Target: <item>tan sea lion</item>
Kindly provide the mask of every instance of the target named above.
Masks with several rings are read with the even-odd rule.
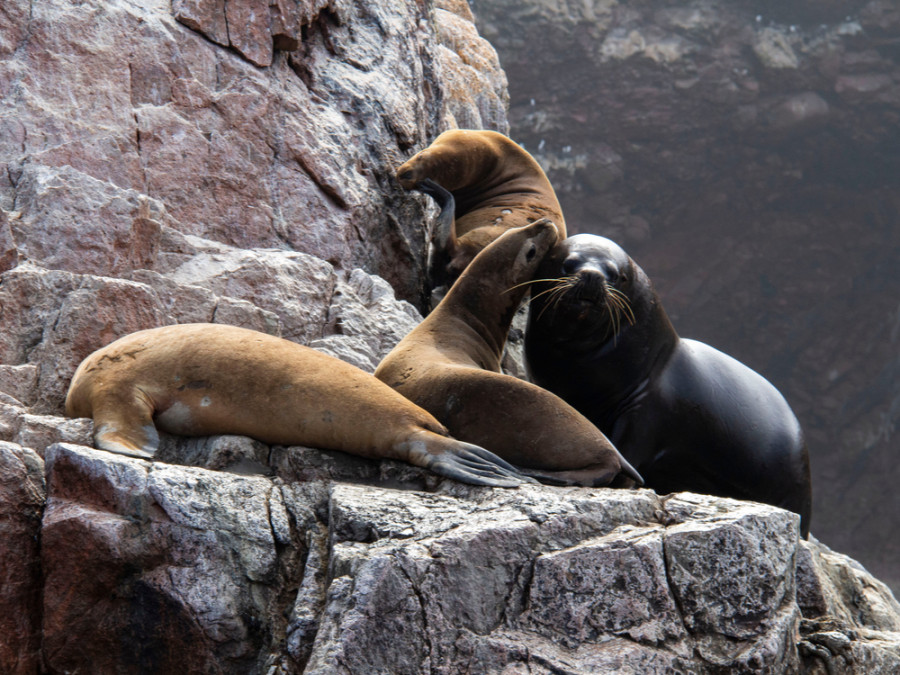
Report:
[[[549,482],[595,486],[609,485],[622,473],[639,484],[642,480],[598,429],[573,408],[553,394],[531,384],[500,372],[500,360],[511,321],[541,260],[557,239],[557,229],[548,219],[542,219],[532,224],[508,231],[480,252],[438,305],[421,324],[403,339],[377,367],[375,375],[442,421],[454,436],[481,445],[537,478]]]
[[[225,433],[249,436],[270,444],[299,445],[338,450],[365,457],[403,460],[445,476],[472,484],[511,487],[527,479],[504,461],[481,448],[449,437],[446,428],[430,415],[369,374],[335,358],[290,341],[251,330],[219,324],[184,324],[146,330],[127,335],[88,356],[77,369],[66,397],[66,413],[69,417],[93,417],[95,445],[102,450],[151,459],[159,444],[157,429],[178,435],[199,436]]]
[[[444,132],[428,147],[415,155],[397,169],[398,180],[405,189],[417,189],[431,195],[435,184],[451,192],[456,202],[455,216],[441,222],[437,228],[432,275],[434,286],[452,283],[480,250],[508,229],[524,226],[543,217],[550,219],[556,226],[561,239],[566,237],[565,221],[554,190],[541,167],[528,152],[504,135],[494,131],[457,129]]]

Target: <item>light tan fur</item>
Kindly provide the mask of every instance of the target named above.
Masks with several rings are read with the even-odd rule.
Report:
[[[510,466],[481,449],[448,437],[446,428],[430,415],[365,372],[335,358],[286,340],[243,328],[214,324],[183,324],[132,333],[91,354],[77,368],[66,399],[66,413],[71,417],[93,417],[95,444],[101,449],[146,458],[152,457],[158,445],[157,428],[168,433],[196,436],[227,433],[249,436],[270,444],[301,445],[342,451],[365,457],[403,460],[464,481],[479,484],[513,486],[522,480]]]

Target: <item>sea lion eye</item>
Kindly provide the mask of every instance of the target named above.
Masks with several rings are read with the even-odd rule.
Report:
[[[570,256],[564,260],[563,265],[563,270],[564,274],[571,275],[578,271],[580,264],[579,259],[575,256]]]
[[[534,243],[532,243],[529,248],[526,254],[526,260],[530,262],[535,257],[537,249]]]

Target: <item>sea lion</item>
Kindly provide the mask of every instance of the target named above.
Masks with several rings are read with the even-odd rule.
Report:
[[[584,234],[570,237],[546,256],[537,275],[546,280],[536,285],[530,306],[525,345],[527,366],[534,381],[561,396],[598,426],[643,476],[647,485],[661,493],[688,491],[758,501],[789,509],[800,514],[803,537],[809,533],[811,493],[808,452],[799,422],[780,392],[759,374],[733,358],[701,342],[679,338],[645,272],[613,241],[599,236]]]
[[[445,219],[436,229],[434,257],[431,264],[433,286],[452,283],[480,250],[508,229],[520,227],[544,217],[555,223],[560,239],[566,236],[565,221],[554,190],[541,167],[527,151],[504,135],[494,131],[454,129],[444,132],[428,147],[418,153],[398,168],[396,177],[405,189],[416,189],[431,194],[429,187],[436,184],[453,193],[456,204],[454,218]]]
[[[374,375],[435,416],[456,437],[489,449],[526,473],[546,482],[595,486],[609,485],[622,474],[621,482],[628,478],[639,484],[641,479],[597,428],[565,402],[544,389],[500,372],[500,361],[509,326],[541,259],[557,240],[557,229],[548,219],[542,219],[527,226],[509,230],[480,252],[451,288],[439,305],[383,359]]]
[[[450,438],[444,425],[366,372],[314,349],[252,330],[220,324],[182,324],[140,331],[119,339],[88,356],[77,368],[66,397],[66,414],[71,417],[93,417],[95,446],[108,451],[151,459],[159,444],[158,429],[172,434],[198,436],[224,433],[250,436],[268,444],[301,445],[342,451],[364,457],[398,459],[470,484],[510,487],[528,480],[501,459],[479,447]]]

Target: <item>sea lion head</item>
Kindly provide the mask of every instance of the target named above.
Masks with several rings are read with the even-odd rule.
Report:
[[[434,311],[439,312],[451,312],[461,316],[469,317],[492,334],[492,342],[502,350],[510,324],[544,257],[556,244],[558,236],[556,227],[550,219],[542,218],[523,227],[508,230],[477,254]]]
[[[613,241],[596,235],[582,234],[570,237],[559,244],[544,259],[537,273],[541,280],[534,290],[530,311],[531,321],[551,323],[555,332],[567,334],[568,340],[578,340],[579,336],[591,342],[615,340],[622,332],[635,323],[634,304],[637,290],[641,283],[641,271],[624,250]]]
[[[475,256],[473,260],[466,269],[465,274],[478,262],[484,275],[489,268],[493,268],[491,273],[498,281],[498,288],[502,287],[502,295],[509,296],[512,303],[517,305],[528,290],[544,258],[553,248],[558,240],[558,232],[553,222],[546,218],[542,218],[525,226],[509,230],[501,235]]]
[[[552,186],[537,161],[523,148],[503,134],[488,130],[451,129],[439,135],[431,144],[398,167],[396,177],[399,184],[407,190],[419,190],[433,197],[443,209],[432,234],[433,252],[429,265],[432,288],[452,284],[477,254],[507,230],[525,226],[543,217],[553,221],[561,238],[566,232],[563,214]]]
[[[474,256],[471,262],[454,285],[471,286],[476,283],[482,286],[497,286],[505,294],[511,293],[513,285],[529,282],[533,279],[545,256],[553,249],[558,239],[558,232],[553,222],[546,218],[542,218],[527,225],[507,230]],[[518,287],[520,296],[527,292],[527,287]],[[463,284],[463,279],[469,280]]]

